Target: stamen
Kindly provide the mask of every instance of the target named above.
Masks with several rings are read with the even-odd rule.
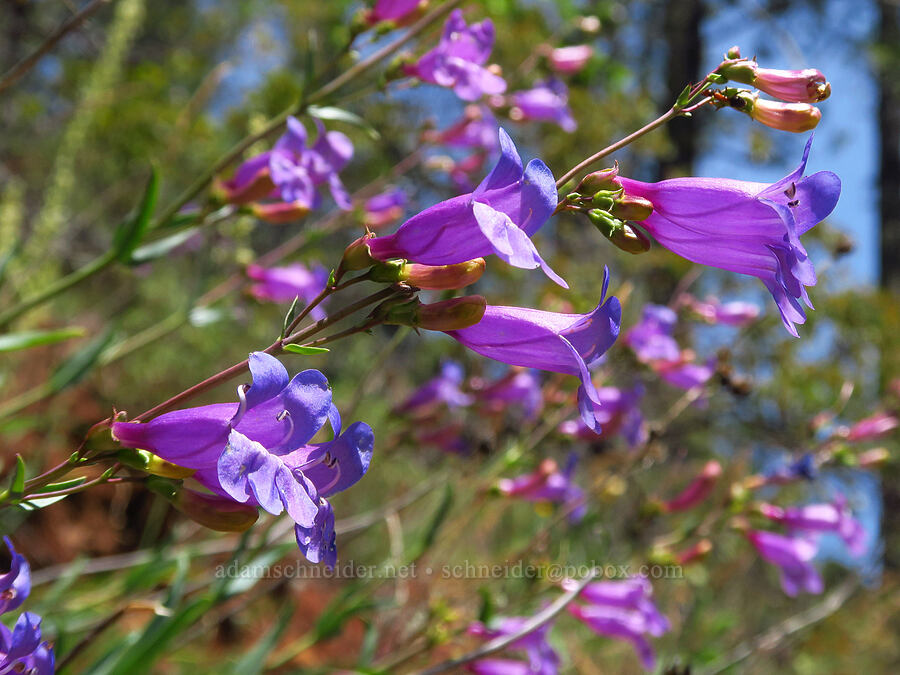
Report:
[[[332,464],[326,464],[331,468],[335,468],[335,475],[331,481],[324,487],[319,490],[320,494],[325,494],[335,486],[339,481],[341,476],[341,472],[339,464],[338,465],[336,461]]]
[[[796,184],[792,182],[790,185],[790,187],[785,190],[784,193],[789,199],[793,199],[796,194]]]
[[[248,384],[240,384],[237,389],[237,393],[239,400],[239,407],[231,421],[231,426],[236,426],[240,421],[247,410],[248,405],[247,401],[246,394],[250,387]]]
[[[304,471],[304,472],[318,465],[324,461],[329,457],[328,452],[322,454],[315,459],[309,461],[300,466],[295,468],[294,470]]]
[[[288,424],[287,429],[281,440],[279,442],[276,447],[281,447],[287,444],[294,432],[294,424],[289,411],[283,410],[280,414],[276,416],[276,420],[280,422],[287,420]]]

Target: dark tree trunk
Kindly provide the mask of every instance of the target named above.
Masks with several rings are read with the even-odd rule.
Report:
[[[889,0],[878,0],[879,15],[878,44],[876,75],[879,92],[880,163],[879,174],[881,238],[881,287],[900,293],[900,83],[897,79],[897,70],[900,65],[900,7]]]
[[[665,76],[666,100],[662,103],[666,108],[674,101],[688,83],[696,82],[701,75],[702,55],[701,27],[706,11],[703,0],[666,1],[663,6],[663,22],[667,45]],[[673,148],[672,153],[660,162],[660,178],[668,178],[690,174],[697,154],[698,138],[697,119],[678,118],[667,125],[667,132]]]

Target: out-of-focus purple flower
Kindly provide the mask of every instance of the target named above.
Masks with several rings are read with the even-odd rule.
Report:
[[[643,396],[643,387],[637,386],[628,391],[613,387],[598,387],[597,391],[601,404],[594,404],[594,415],[600,427],[599,433],[592,430],[581,419],[564,421],[559,428],[560,433],[583,440],[592,441],[611,438],[620,432],[631,448],[638,447],[647,441],[649,434],[645,421],[638,405]]]
[[[457,96],[466,101],[473,101],[484,95],[502,94],[506,88],[505,80],[484,67],[492,50],[495,34],[493,22],[489,19],[467,26],[461,10],[455,9],[447,19],[439,44],[420,58],[416,64],[406,66],[405,72],[424,81],[453,89]]]
[[[287,266],[267,268],[254,264],[247,267],[247,276],[257,282],[250,287],[251,294],[258,299],[277,303],[292,302],[296,296],[308,304],[325,288],[330,274],[325,268],[318,264],[310,269],[299,263],[295,263]],[[319,304],[311,312],[311,316],[318,321],[326,315]]]
[[[559,657],[546,638],[552,624],[548,622],[510,644],[508,648],[524,651],[528,662],[518,660],[490,658],[477,660],[469,665],[469,670],[477,675],[557,675],[560,663]],[[471,635],[476,635],[488,641],[517,634],[523,630],[529,617],[503,617],[492,622],[489,628],[478,622],[471,624],[467,632]]]
[[[593,55],[593,48],[589,45],[574,45],[570,46],[557,48],[551,50],[548,57],[551,68],[557,72],[565,74],[573,74],[579,71],[586,65]]]
[[[895,415],[881,412],[863,419],[857,422],[847,431],[846,440],[853,442],[857,442],[871,440],[885,436],[900,426],[900,419]]]
[[[405,401],[395,408],[395,412],[404,414],[433,412],[437,407],[443,404],[449,407],[461,407],[470,405],[473,401],[473,397],[461,391],[460,386],[464,379],[464,371],[459,363],[452,361],[446,361],[442,366],[439,374],[414,391]]]
[[[644,307],[641,321],[629,330],[624,337],[624,341],[635,353],[639,361],[643,363],[648,363],[659,360],[666,361],[676,361],[680,358],[681,350],[672,335],[677,320],[677,316],[674,311],[666,306],[648,304]]]
[[[376,0],[374,7],[366,13],[365,19],[370,26],[383,21],[392,21],[398,24],[402,24],[406,18],[428,0]]]
[[[496,413],[504,410],[511,406],[520,406],[526,418],[530,419],[538,415],[543,406],[543,395],[539,378],[533,373],[527,370],[518,370],[514,369],[505,376],[490,384],[479,386],[474,393],[479,403],[489,412]]]
[[[599,426],[595,417],[593,403],[603,404],[590,377],[589,366],[598,361],[618,337],[621,312],[619,301],[616,297],[605,298],[609,280],[608,270],[605,270],[600,302],[594,310],[587,314],[563,314],[528,308],[487,306],[480,323],[467,328],[446,333],[470,349],[486,357],[512,365],[573,375],[580,378],[579,397],[579,409],[586,424],[594,430]]]
[[[325,498],[355,484],[368,470],[374,443],[371,428],[358,421],[342,432],[341,417],[333,404],[327,380],[319,371],[307,370],[290,379],[284,366],[275,358],[263,352],[253,352],[248,361],[254,384],[238,388],[239,403],[216,404],[168,412],[146,423],[115,422],[111,431],[123,446],[146,449],[171,462],[195,470],[194,478],[217,494],[257,506],[277,516],[285,509],[295,522],[298,544],[311,561],[334,565],[333,515]],[[328,420],[336,438],[323,444],[309,442]]]
[[[847,501],[843,495],[839,495],[833,502],[812,504],[783,508],[770,504],[763,504],[758,508],[764,516],[793,530],[801,530],[809,532],[833,532],[843,539],[852,555],[859,556],[866,551],[866,535],[861,523],[853,517],[847,506]]]
[[[718,299],[710,297],[702,301],[688,295],[684,303],[697,315],[706,322],[712,324],[722,324],[734,326],[744,326],[757,318],[760,312],[759,308],[751,303],[740,301],[721,303]]]
[[[9,537],[3,537],[4,541],[10,554],[11,560],[9,571],[0,575],[0,615],[18,608],[22,604],[29,594],[31,589],[31,581],[30,566],[25,557],[16,551]]]
[[[405,193],[398,188],[375,196],[365,202],[363,224],[370,229],[378,229],[394,222],[402,216],[407,201]]]
[[[371,256],[379,261],[400,258],[428,265],[452,264],[496,254],[512,266],[528,269],[539,267],[555,282],[565,287],[565,283],[540,256],[530,238],[549,218],[557,204],[555,181],[548,167],[540,159],[533,159],[524,169],[514,143],[502,128],[499,134],[502,154],[493,170],[474,191],[436,204],[406,221],[395,234],[369,239],[367,243]]]
[[[246,160],[237,168],[232,178],[225,181],[221,181],[216,184],[216,191],[223,201],[233,204],[244,204],[263,199],[269,196],[276,187],[271,178],[269,167],[271,152],[267,151]]]
[[[423,424],[414,430],[414,437],[417,444],[421,446],[432,446],[448,454],[467,455],[471,450],[471,446],[466,438],[463,423],[453,422],[435,427],[431,420],[423,420]]]
[[[12,631],[4,625],[0,623],[0,673],[25,673],[29,675],[53,675],[55,663],[53,651],[46,642],[41,642],[40,617],[30,612],[24,612],[19,617]]]
[[[514,107],[510,114],[514,120],[529,120],[546,121],[556,123],[565,131],[569,133],[573,132],[578,127],[568,103],[568,89],[562,81],[555,79],[539,82],[531,89],[513,93],[511,97]]]
[[[498,135],[499,125],[495,117],[487,107],[475,104],[466,106],[463,118],[443,131],[431,131],[425,134],[425,139],[429,142],[454,147],[478,149],[485,153],[491,153],[499,148]]]
[[[677,254],[694,262],[758,277],[773,295],[785,326],[792,335],[798,336],[795,323],[803,323],[807,319],[799,300],[812,307],[804,287],[816,285],[815,270],[799,238],[830,214],[840,197],[840,178],[827,170],[803,178],[812,139],[806,145],[800,166],[785,178],[771,185],[718,178],[678,178],[650,184],[623,178],[618,179],[629,195],[644,197],[653,203],[654,213],[636,225],[645,229],[662,245]]]
[[[668,512],[684,511],[697,505],[706,499],[711,493],[722,471],[721,465],[718,461],[712,460],[705,464],[700,474],[678,495],[662,504],[663,509]]]
[[[795,597],[800,591],[818,595],[823,589],[822,578],[810,561],[815,557],[819,546],[808,537],[782,535],[767,531],[750,530],[746,535],[764,559],[780,568],[782,589],[789,597]]]
[[[709,359],[705,364],[693,363],[694,354],[691,350],[685,350],[676,361],[656,361],[651,364],[654,371],[665,381],[674,386],[687,391],[703,386],[713,375],[716,369],[716,358]]]
[[[504,496],[520,498],[532,502],[547,502],[558,503],[571,509],[568,517],[573,523],[581,520],[586,512],[585,492],[572,481],[572,475],[577,462],[577,457],[573,452],[569,457],[565,468],[561,472],[553,459],[544,459],[535,471],[510,479],[502,479],[498,481],[497,488]]]
[[[668,619],[659,612],[652,601],[652,587],[645,578],[632,578],[618,581],[601,581],[588,584],[579,596],[586,604],[571,603],[567,610],[598,634],[631,642],[635,648],[644,668],[651,671],[655,666],[655,654],[646,636],[658,637],[671,629]],[[562,585],[564,590],[572,591],[578,586],[575,580],[563,580]]]

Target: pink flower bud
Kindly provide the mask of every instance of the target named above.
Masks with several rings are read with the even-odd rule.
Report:
[[[772,128],[795,133],[802,133],[814,129],[821,119],[821,110],[807,103],[786,103],[767,100],[754,95],[754,99],[744,110],[752,119]]]
[[[583,68],[591,58],[593,54],[593,48],[588,45],[575,45],[553,49],[549,55],[549,61],[552,69],[558,72],[566,74],[574,74]]]
[[[723,471],[719,462],[711,460],[704,467],[700,474],[675,498],[663,503],[664,510],[670,512],[682,511],[691,508],[706,499],[712,491],[716,481]]]
[[[653,212],[653,204],[646,198],[628,195],[623,195],[621,198],[614,200],[611,209],[611,213],[616,217],[622,220],[641,221],[647,219]]]
[[[678,564],[683,565],[698,561],[704,558],[711,552],[713,547],[712,542],[708,539],[702,539],[689,548],[675,555],[675,559]]]
[[[900,419],[893,415],[885,413],[878,413],[869,417],[859,421],[851,427],[846,437],[848,441],[853,442],[864,441],[879,438],[888,434],[892,431],[900,426]]]
[[[464,262],[450,265],[433,266],[414,263],[383,263],[373,268],[370,278],[374,281],[386,283],[405,282],[412,286],[425,290],[452,290],[462,288],[474,283],[482,276],[486,266],[483,257]]]
[[[251,206],[251,212],[260,219],[273,224],[282,224],[296,221],[306,216],[309,212],[309,207],[301,201],[294,202],[258,203]]]
[[[717,72],[733,81],[750,85],[782,101],[800,103],[815,103],[827,99],[831,92],[831,88],[821,71],[811,68],[800,70],[788,70],[760,68],[756,62],[751,60],[745,60],[723,65]]]
[[[371,233],[367,233],[350,244],[345,250],[340,265],[341,272],[366,269],[374,265],[377,261],[371,257],[367,243],[369,239],[373,238],[375,235]]]
[[[443,331],[461,330],[477,324],[481,321],[486,309],[486,300],[481,296],[466,296],[429,304],[419,304],[411,325],[428,330]]]
[[[583,195],[593,195],[602,190],[618,191],[623,187],[617,179],[618,175],[618,165],[603,170],[592,172],[583,178],[576,189],[577,192]]]

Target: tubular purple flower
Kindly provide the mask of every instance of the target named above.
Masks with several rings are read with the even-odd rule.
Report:
[[[823,589],[823,581],[817,570],[810,562],[817,553],[817,544],[807,537],[786,536],[771,532],[750,530],[746,536],[764,559],[780,568],[782,589],[789,597],[794,597],[801,591],[818,595]]]
[[[372,25],[384,21],[402,22],[407,16],[419,8],[423,4],[428,0],[377,0],[373,8],[366,13],[366,22]]]
[[[324,289],[328,281],[329,273],[325,268],[317,264],[310,269],[298,262],[287,266],[266,268],[254,264],[249,266],[246,271],[248,277],[258,282],[250,287],[250,293],[258,299],[279,303],[291,302],[298,296],[304,303],[308,303]],[[312,309],[311,316],[317,320],[325,317],[324,309],[319,305]]]
[[[660,360],[667,361],[675,361],[680,358],[681,350],[672,335],[677,321],[677,315],[673,310],[665,306],[649,304],[643,308],[642,320],[629,330],[624,337],[624,341],[635,353],[639,361],[646,363]]]
[[[515,107],[511,113],[512,119],[525,120],[550,121],[557,124],[566,132],[571,133],[576,130],[577,124],[568,105],[568,89],[562,81],[555,79],[538,82],[532,89],[512,93],[511,98]]]
[[[575,45],[552,49],[549,55],[549,60],[551,68],[559,73],[568,74],[573,74],[581,70],[590,60],[593,54],[593,48],[589,45]]]
[[[840,494],[833,502],[812,504],[783,508],[768,504],[763,504],[758,508],[764,516],[793,530],[803,530],[809,532],[831,532],[837,534],[843,539],[852,555],[859,556],[866,551],[866,535],[861,523],[853,517],[847,506],[847,499]]]
[[[284,366],[275,358],[262,352],[253,352],[249,358],[253,386],[242,385],[238,388],[239,404],[215,404],[170,412],[145,423],[116,422],[112,426],[112,434],[123,446],[149,450],[166,460],[196,470],[194,478],[218,495],[227,496],[238,502],[260,506],[275,516],[286,510],[299,527],[321,533],[328,523],[322,516],[324,498],[351,486],[365,474],[370,462],[374,443],[371,428],[358,421],[342,432],[340,415],[332,402],[327,380],[319,371],[307,370],[290,379]],[[328,420],[334,432],[334,441],[314,444],[308,443]]]
[[[467,105],[463,118],[443,131],[439,132],[431,131],[424,136],[427,141],[453,147],[478,149],[486,153],[492,153],[499,148],[498,137],[499,125],[495,117],[485,105]]]
[[[606,298],[610,273],[605,269],[600,303],[589,314],[562,314],[527,308],[494,306],[488,306],[480,323],[467,328],[446,333],[470,349],[482,355],[507,364],[577,376],[582,381],[579,390],[579,409],[586,424],[593,429],[599,428],[592,403],[603,404],[590,377],[589,367],[598,361],[615,341],[619,333],[621,309],[618,299],[614,297]]]
[[[594,415],[602,431],[598,433],[589,428],[580,418],[576,420],[568,420],[560,424],[558,432],[581,440],[594,441],[611,438],[620,432],[632,449],[648,441],[649,432],[643,416],[638,405],[644,394],[643,386],[636,386],[630,390],[624,390],[614,387],[598,387],[597,391],[602,403],[594,405]]]
[[[541,268],[554,281],[564,287],[565,283],[540,256],[530,238],[547,220],[556,208],[557,194],[552,172],[540,159],[532,159],[524,170],[515,144],[502,128],[499,135],[502,154],[492,171],[473,192],[438,203],[406,221],[395,234],[369,239],[366,243],[373,258],[384,261],[399,258],[429,265],[454,264],[495,254],[511,265],[525,269]]]
[[[30,612],[25,612],[19,616],[12,631],[4,625],[0,623],[0,673],[20,672],[29,675],[53,675],[55,667],[55,660],[53,651],[46,642],[41,642],[40,617]]]
[[[744,326],[756,319],[760,311],[756,305],[747,302],[735,301],[722,303],[714,297],[708,297],[705,301],[701,301],[691,296],[687,296],[685,303],[695,314],[708,323],[713,324],[721,324],[733,326]]]
[[[9,537],[3,537],[11,558],[9,571],[0,575],[0,614],[6,613],[19,607],[29,595],[31,588],[31,581],[30,566],[25,557],[16,551]]]
[[[548,622],[528,633],[512,643],[508,648],[524,651],[528,662],[510,659],[481,659],[469,664],[469,671],[480,675],[557,675],[560,663],[559,656],[546,639],[552,624]],[[478,622],[471,624],[467,630],[468,634],[491,640],[516,634],[520,632],[528,621],[528,617],[503,617],[492,621],[489,628]]]
[[[502,479],[498,481],[497,488],[504,496],[520,498],[532,502],[548,502],[559,503],[571,508],[568,518],[572,522],[578,522],[583,518],[586,512],[585,492],[571,480],[577,461],[577,455],[570,453],[566,466],[561,472],[555,460],[549,459],[543,460],[536,470],[531,473],[522,475],[512,479]]]
[[[645,197],[653,203],[654,213],[637,225],[645,229],[664,247],[693,262],[758,277],[773,295],[785,326],[792,335],[799,336],[794,323],[803,323],[807,319],[799,300],[812,307],[805,288],[816,284],[815,270],[799,237],[827,217],[836,205],[840,192],[840,180],[835,174],[825,171],[803,177],[812,141],[811,137],[806,146],[800,166],[788,176],[771,185],[718,178],[678,178],[650,184],[623,178],[618,179],[629,194]]]
[[[400,414],[423,413],[427,414],[440,405],[446,405],[450,407],[464,407],[470,405],[473,401],[473,397],[461,391],[460,386],[464,379],[464,373],[461,365],[453,361],[448,361],[442,364],[440,374],[433,378],[417,389],[402,403],[395,408],[395,412]]]
[[[367,200],[364,206],[363,224],[370,229],[377,229],[385,226],[397,220],[403,215],[405,206],[407,201],[405,193],[399,189],[394,189],[375,196]]]
[[[676,361],[656,361],[650,364],[656,374],[673,386],[688,391],[704,385],[715,374],[716,366],[716,357],[709,358],[706,363],[702,364],[692,362],[694,355],[691,350],[684,350]]]
[[[495,35],[494,23],[489,19],[467,26],[461,10],[455,9],[448,18],[439,44],[420,58],[416,64],[406,67],[406,73],[423,81],[451,88],[462,100],[473,101],[484,95],[502,94],[507,87],[504,79],[483,67],[490,55]]]
[[[491,413],[498,413],[513,405],[520,406],[526,418],[532,419],[538,415],[543,406],[543,395],[539,378],[531,371],[513,370],[510,373],[493,383],[486,385],[479,381],[474,394],[481,406]]]
[[[846,436],[846,440],[850,442],[857,442],[877,439],[889,434],[900,426],[900,419],[895,415],[881,412],[856,422],[847,432]]]

